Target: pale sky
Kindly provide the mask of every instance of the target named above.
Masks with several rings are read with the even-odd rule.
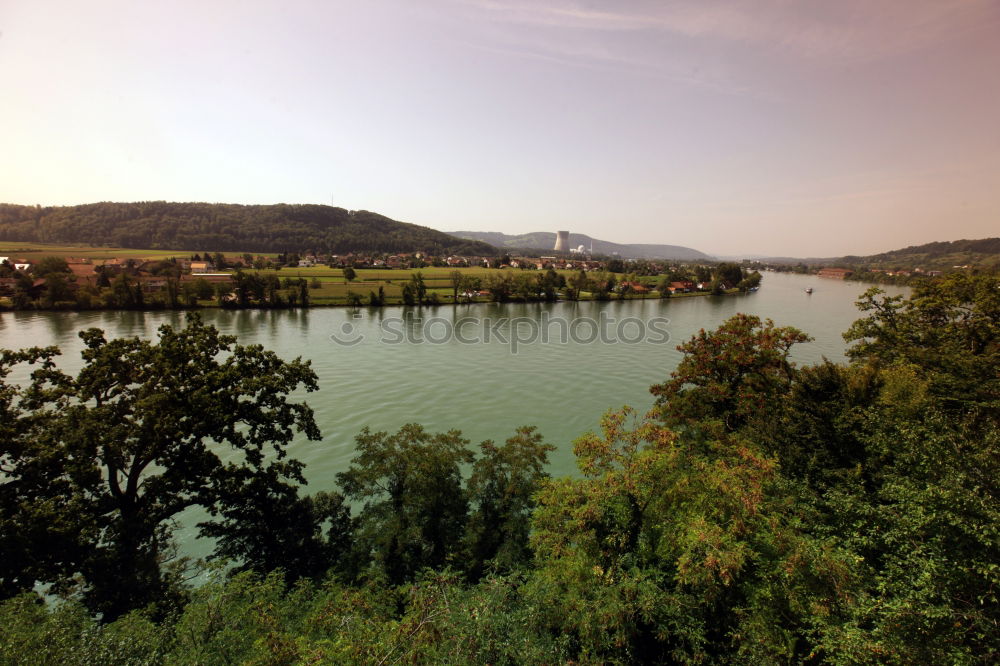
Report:
[[[822,256],[871,253],[924,242],[1000,235],[1000,0],[766,0],[610,2],[455,0],[386,0],[303,2],[0,0],[0,202],[49,205],[146,200],[329,204],[373,211],[437,229],[521,232],[567,229],[612,241],[680,244],[715,254]]]

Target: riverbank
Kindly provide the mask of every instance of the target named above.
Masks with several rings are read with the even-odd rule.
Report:
[[[666,301],[709,296],[723,296],[744,293],[737,289],[730,289],[717,294],[707,291],[674,294],[669,296],[661,296],[655,292],[648,294],[629,294],[624,296],[616,295],[610,298],[595,298],[588,293],[574,300],[559,298],[550,301],[542,299],[524,300],[513,298],[503,301],[497,301],[486,297],[454,300],[449,296],[421,303],[407,304],[401,299],[387,299],[381,303],[372,305],[363,301],[359,303],[352,303],[347,300],[340,302],[310,302],[305,305],[298,304],[294,305],[270,306],[265,303],[256,303],[243,306],[236,304],[220,303],[215,300],[200,301],[196,304],[179,304],[172,306],[162,303],[147,303],[140,307],[102,307],[98,306],[82,308],[73,303],[57,304],[50,307],[43,306],[24,308],[14,308],[0,301],[0,312],[17,312],[34,311],[41,312],[142,311],[147,312],[170,311],[231,310],[287,310],[321,308],[354,308],[361,307],[370,308],[395,307],[411,305],[415,307],[448,305],[549,303],[643,301]]]
[[[734,264],[671,266],[613,260],[606,266],[577,266],[596,262],[531,263],[512,260],[497,267],[424,265],[404,268],[303,265],[243,268],[229,264],[220,256],[215,264],[192,260],[189,265],[173,260],[138,262],[132,260],[95,264],[85,259],[71,262],[62,257],[44,257],[34,264],[0,264],[0,303],[13,310],[174,309],[221,307],[280,309],[310,306],[341,306],[426,305],[481,302],[520,302],[593,301],[674,298],[749,291],[759,286],[761,275]]]
[[[454,287],[440,285],[439,278],[429,277],[424,280],[421,293],[412,288],[409,279],[396,279],[311,283],[302,277],[286,278],[285,286],[270,292],[250,286],[241,291],[240,285],[230,282],[200,287],[202,293],[184,296],[177,287],[150,292],[140,291],[141,285],[133,285],[126,298],[119,300],[122,290],[112,287],[101,289],[87,287],[76,293],[74,300],[60,300],[50,303],[41,298],[25,301],[17,308],[13,297],[0,298],[0,312],[23,311],[56,312],[195,310],[213,309],[234,310],[282,310],[331,307],[373,307],[443,305],[466,305],[478,303],[520,303],[597,302],[645,300],[664,300],[731,295],[745,292],[735,288],[712,291],[707,289],[661,293],[640,283],[627,283],[627,288],[613,287],[609,290],[576,292],[573,288],[550,288],[535,295],[535,285],[527,295],[523,287],[516,294],[509,284],[502,292],[495,294],[487,290],[468,291],[456,295]]]

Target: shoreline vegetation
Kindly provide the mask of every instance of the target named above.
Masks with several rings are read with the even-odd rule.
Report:
[[[495,254],[438,254],[421,252],[349,251],[343,254],[268,252],[234,254],[42,243],[20,240],[0,242],[0,312],[14,310],[71,311],[104,310],[196,310],[201,308],[276,309],[311,307],[366,307],[518,302],[597,301],[673,298],[744,293],[758,288],[760,271],[789,272],[870,284],[910,286],[948,274],[996,273],[1000,238],[928,244],[868,257],[846,257],[814,264],[751,260],[740,262],[637,260],[573,253],[550,256]],[[358,224],[354,211],[294,210],[304,215],[298,234],[328,214],[344,217],[348,226]],[[85,207],[41,212],[52,223],[66,224]],[[158,210],[163,202],[123,207],[122,215],[143,215]],[[267,217],[283,213],[277,209],[234,207],[235,214]],[[389,226],[403,224],[379,219]],[[422,237],[404,234],[410,241]],[[371,239],[356,247],[369,247]],[[400,226],[408,234],[411,225]]]
[[[182,256],[120,254],[108,259],[108,251],[92,250],[89,257],[79,248],[68,248],[61,255],[48,253],[40,246],[32,260],[11,258],[17,250],[2,250],[12,256],[0,257],[0,309],[68,311],[103,310],[193,310],[201,308],[272,309],[333,306],[360,307],[445,305],[449,304],[663,299],[743,293],[759,288],[761,275],[734,263],[694,264],[571,257],[512,257],[508,254],[490,257],[434,257],[421,254],[325,256],[289,254],[264,255],[207,253]]]
[[[304,305],[298,302],[275,305],[256,303],[242,306],[225,303],[220,304],[215,299],[200,301],[195,304],[180,304],[169,306],[159,301],[147,302],[132,306],[115,306],[97,305],[81,307],[68,303],[48,307],[41,305],[20,309],[15,308],[0,301],[0,313],[29,311],[40,312],[78,312],[127,310],[153,312],[168,310],[182,312],[194,312],[218,309],[241,310],[344,308],[417,307],[428,307],[509,303],[604,302],[639,300],[673,300],[712,296],[730,296],[748,293],[733,287],[714,294],[709,291],[697,291],[661,296],[655,291],[644,294],[629,294],[623,297],[617,294],[606,298],[597,298],[587,292],[575,299],[558,298],[551,300],[536,298],[526,300],[515,298],[499,301],[484,297],[453,301],[445,297],[420,303],[407,303],[401,298],[373,304],[363,297],[360,302],[352,302],[348,297],[342,302],[308,302]]]
[[[82,330],[84,366],[73,376],[60,371],[58,347],[0,351],[0,663],[127,664],[725,664],[993,664],[1000,655],[1000,276],[959,274],[920,282],[909,296],[889,296],[875,286],[858,298],[859,317],[844,334],[849,361],[798,366],[790,358],[793,346],[811,340],[809,333],[743,313],[680,344],[681,362],[649,389],[656,403],[646,415],[626,407],[606,413],[599,429],[573,441],[578,474],[554,479],[547,469],[552,445],[533,427],[508,419],[507,439],[473,444],[457,428],[434,433],[413,422],[392,433],[365,428],[354,439],[354,457],[329,491],[306,493],[302,463],[287,455],[293,440],[322,438],[304,394],[321,388],[308,360],[285,360],[258,345],[243,346],[192,314],[184,327],[161,326],[156,340],[108,339],[100,329]],[[175,517],[192,506],[207,511],[198,533],[215,541],[208,564],[176,557]],[[25,384],[5,381],[18,365],[32,370]]]

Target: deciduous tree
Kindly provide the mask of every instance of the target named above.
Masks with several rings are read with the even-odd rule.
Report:
[[[357,453],[348,470],[336,475],[347,499],[362,504],[356,538],[362,561],[372,560],[393,584],[411,580],[425,567],[439,568],[449,564],[461,565],[454,557],[459,553],[468,512],[468,500],[462,484],[461,465],[472,463],[473,454],[459,432],[429,433],[417,424],[407,424],[395,433],[363,431],[356,438]]]
[[[467,539],[469,546],[469,560],[465,566],[470,579],[478,580],[490,565],[498,571],[507,572],[530,564],[531,554],[528,542],[531,515],[536,505],[534,497],[544,480],[549,478],[546,468],[549,453],[556,447],[544,443],[541,435],[532,427],[522,427],[501,446],[489,441],[480,443],[481,454],[474,463],[468,483],[468,494],[472,509],[467,529]]]
[[[299,387],[316,390],[316,377],[306,361],[285,361],[259,346],[243,346],[192,316],[184,329],[162,326],[156,343],[135,338],[108,340],[98,328],[82,332],[84,366],[75,378],[59,372],[48,363],[29,388],[26,408],[31,419],[44,419],[45,427],[15,439],[17,461],[4,476],[15,494],[52,507],[54,525],[94,524],[98,533],[76,555],[75,561],[30,574],[44,582],[62,582],[67,573],[80,572],[86,582],[85,597],[90,608],[111,619],[133,608],[171,597],[171,576],[162,566],[170,554],[171,521],[184,509],[197,505],[217,513],[248,502],[248,497],[270,502],[266,491],[282,491],[287,483],[302,482],[302,463],[286,458],[286,447],[299,432],[312,439],[320,437],[309,405],[289,400],[288,393]],[[4,580],[31,584],[21,571],[5,571]],[[225,522],[212,533],[226,540]],[[44,553],[46,543],[31,545]]]
[[[794,376],[794,365],[788,358],[793,345],[811,340],[808,335],[792,327],[777,327],[770,319],[763,321],[754,315],[737,314],[713,332],[702,330],[690,340],[677,347],[685,355],[667,382],[649,388],[656,397],[656,404],[665,422],[671,425],[690,425],[709,419],[720,420],[731,432],[761,412],[769,402],[788,390]]]

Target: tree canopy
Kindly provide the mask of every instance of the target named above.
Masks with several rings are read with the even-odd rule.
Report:
[[[665,381],[652,387],[657,403],[647,415],[626,407],[606,413],[599,429],[574,441],[578,474],[553,479],[545,472],[549,447],[534,429],[521,426],[502,445],[487,440],[474,449],[458,430],[435,433],[411,423],[392,433],[366,429],[357,437],[355,456],[333,491],[300,496],[301,465],[283,455],[292,435],[316,436],[308,406],[286,398],[294,386],[315,387],[308,363],[282,360],[257,347],[243,347],[194,320],[185,330],[161,329],[158,343],[106,339],[98,330],[85,332],[85,368],[74,378],[57,370],[57,349],[4,350],[0,356],[0,547],[0,661],[18,662],[26,653],[50,663],[372,663],[993,664],[1000,658],[1000,436],[996,383],[999,374],[996,276],[947,278],[901,299],[870,291],[858,302],[864,316],[848,331],[851,360],[798,367],[789,360],[791,348],[810,339],[800,331],[741,314],[679,346],[683,359]],[[183,585],[169,558],[170,517],[195,503],[213,515],[202,531],[220,540],[215,555],[232,559],[196,589]],[[34,368],[28,386],[5,382],[17,363]],[[37,580],[55,584],[47,605],[31,590]]]
[[[433,254],[468,254],[492,256],[498,251],[488,243],[462,239],[425,227],[396,221],[376,213],[319,205],[250,205],[153,201],[129,203],[106,202],[64,207],[40,207],[0,204],[0,239],[46,243],[74,243],[144,249],[183,249],[203,251],[280,252],[310,250],[327,253],[370,252],[425,252]]]
[[[279,493],[302,481],[302,464],[286,457],[285,448],[299,432],[312,439],[320,437],[309,405],[288,400],[288,393],[300,386],[310,391],[318,387],[308,361],[285,361],[259,346],[243,346],[192,316],[184,329],[161,326],[157,343],[133,338],[108,340],[98,328],[82,332],[84,366],[74,378],[57,370],[54,349],[35,349],[4,356],[3,363],[25,362],[38,364],[28,388],[4,387],[9,435],[1,441],[5,526],[2,538],[10,552],[25,551],[21,557],[4,558],[0,575],[3,590],[30,589],[36,580],[65,586],[74,574],[82,574],[87,583],[84,597],[91,608],[113,618],[130,609],[153,602],[169,592],[170,572],[161,566],[170,555],[170,521],[184,509],[198,504],[213,513],[232,511],[233,503],[266,499],[261,490]],[[60,561],[32,563],[34,551],[51,552],[51,545],[39,545],[35,539],[64,543]],[[225,546],[233,537],[223,522],[210,530]],[[221,457],[223,447],[238,455]]]

